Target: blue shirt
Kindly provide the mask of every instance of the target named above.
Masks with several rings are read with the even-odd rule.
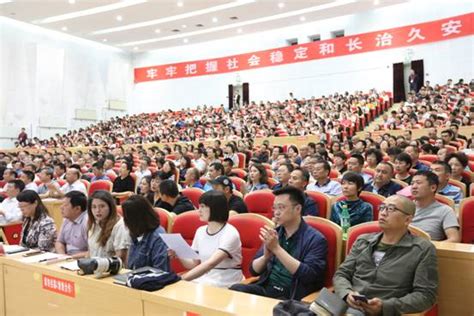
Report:
[[[167,247],[159,235],[161,233],[165,233],[165,230],[160,226],[153,231],[146,234],[142,238],[132,239],[132,243],[129,249],[128,268],[131,269],[135,269],[147,266],[153,267],[165,271],[170,271],[170,266],[167,251]]]
[[[195,188],[203,189],[204,188],[202,184],[201,185],[200,181],[197,181],[197,183],[196,181],[192,187]]]
[[[331,181],[328,177],[328,180],[325,184],[321,185],[318,184],[318,182],[312,183],[307,186],[306,190],[310,191],[314,191],[322,193],[333,196],[337,196],[342,194],[342,187],[340,183],[336,181],[332,180]]]
[[[452,185],[448,183],[444,188],[437,192],[440,194],[454,200],[455,204],[458,204],[463,197],[463,195],[460,188]]]
[[[417,162],[413,168],[419,171],[428,171],[430,170],[429,166],[426,165],[418,161]]]
[[[366,222],[373,221],[373,210],[372,205],[359,199],[355,201],[349,201],[347,200],[343,201],[339,201],[332,206],[331,213],[331,221],[339,225],[341,220],[340,218],[342,211],[342,207],[345,203],[348,207],[348,209],[350,216],[350,225],[352,226]]]

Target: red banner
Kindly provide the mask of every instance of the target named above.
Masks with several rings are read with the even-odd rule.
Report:
[[[467,14],[429,22],[344,37],[298,45],[211,59],[138,68],[134,69],[135,83],[217,74],[267,67],[341,56],[423,44],[453,39],[474,34],[473,21],[474,13]]]

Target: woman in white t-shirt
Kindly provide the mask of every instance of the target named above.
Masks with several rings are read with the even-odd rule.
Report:
[[[88,237],[89,257],[110,257],[115,256],[121,258],[125,267],[128,249],[131,243],[131,238],[122,218],[118,214],[116,209],[115,200],[108,191],[98,190],[93,193],[88,202]]]
[[[193,242],[192,247],[199,255],[200,260],[180,259],[184,267],[190,270],[181,276],[183,280],[196,282],[218,287],[228,287],[243,280],[243,276],[241,268],[242,257],[240,236],[236,228],[227,223],[229,212],[227,200],[222,192],[212,190],[205,193],[199,198],[199,215],[201,220],[208,222],[208,225],[200,227],[196,232]]]

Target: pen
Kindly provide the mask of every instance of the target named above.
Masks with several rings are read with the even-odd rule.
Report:
[[[43,262],[52,261],[57,259],[60,257],[55,257],[53,258],[48,258],[42,259],[38,261],[39,263]]]

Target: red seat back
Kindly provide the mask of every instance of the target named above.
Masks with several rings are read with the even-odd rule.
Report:
[[[309,225],[317,230],[326,238],[328,250],[326,258],[327,262],[324,286],[328,287],[332,286],[332,280],[335,273],[339,265],[341,260],[342,242],[342,230],[340,226],[334,223],[327,219],[319,217],[309,216],[305,216],[305,220]]]
[[[459,220],[461,228],[461,243],[469,243],[474,244],[474,197],[472,196],[461,200],[459,210]]]
[[[262,243],[259,237],[261,227],[268,226],[273,227],[273,222],[267,218],[260,215],[247,213],[248,214],[238,214],[230,217],[228,222],[238,230],[242,245],[242,271],[245,277],[247,278],[251,276],[250,271],[250,266],[257,252],[262,245]]]
[[[90,197],[95,191],[100,190],[104,190],[109,192],[113,191],[112,190],[113,185],[111,181],[105,180],[99,180],[92,182],[89,187],[88,194]]]
[[[173,225],[171,231],[173,233],[177,233],[181,234],[184,240],[191,246],[197,229],[202,226],[208,224],[199,220],[199,216],[197,211],[188,211],[178,215],[174,218]],[[174,259],[171,263],[172,268],[174,272],[178,273],[186,270],[180,263],[178,259]]]
[[[230,177],[230,179],[234,185],[237,190],[238,191],[242,193],[246,192],[245,191],[246,182],[242,179],[238,177]]]
[[[172,218],[171,213],[164,209],[160,208],[154,208],[155,212],[156,212],[160,219],[160,226],[162,226],[165,230],[166,232],[170,232],[172,227]]]
[[[378,222],[376,221],[372,221],[374,222],[368,222],[357,225],[350,227],[348,231],[348,235],[346,245],[346,255],[349,253],[352,246],[355,242],[358,237],[363,234],[380,232],[382,230],[381,229]]]
[[[315,191],[305,191],[305,193],[315,201],[318,206],[319,212],[319,217],[326,218],[328,218],[330,212],[331,204],[331,198],[327,195],[323,193]]]
[[[197,188],[186,188],[182,190],[181,193],[190,200],[196,209],[200,208],[199,207],[199,199],[204,193],[205,192],[201,189]]]
[[[246,164],[246,155],[242,153],[238,152],[239,153],[236,153],[239,159],[238,169],[239,168],[243,168],[241,169],[245,168]]]
[[[243,179],[247,176],[247,172],[245,170],[238,168],[233,168],[232,171],[235,174],[240,178]]]
[[[258,190],[260,191],[255,191],[248,194],[244,197],[244,201],[247,207],[249,213],[256,213],[264,216],[270,219],[273,217],[273,202],[275,197],[272,192],[273,191],[267,190]]]

